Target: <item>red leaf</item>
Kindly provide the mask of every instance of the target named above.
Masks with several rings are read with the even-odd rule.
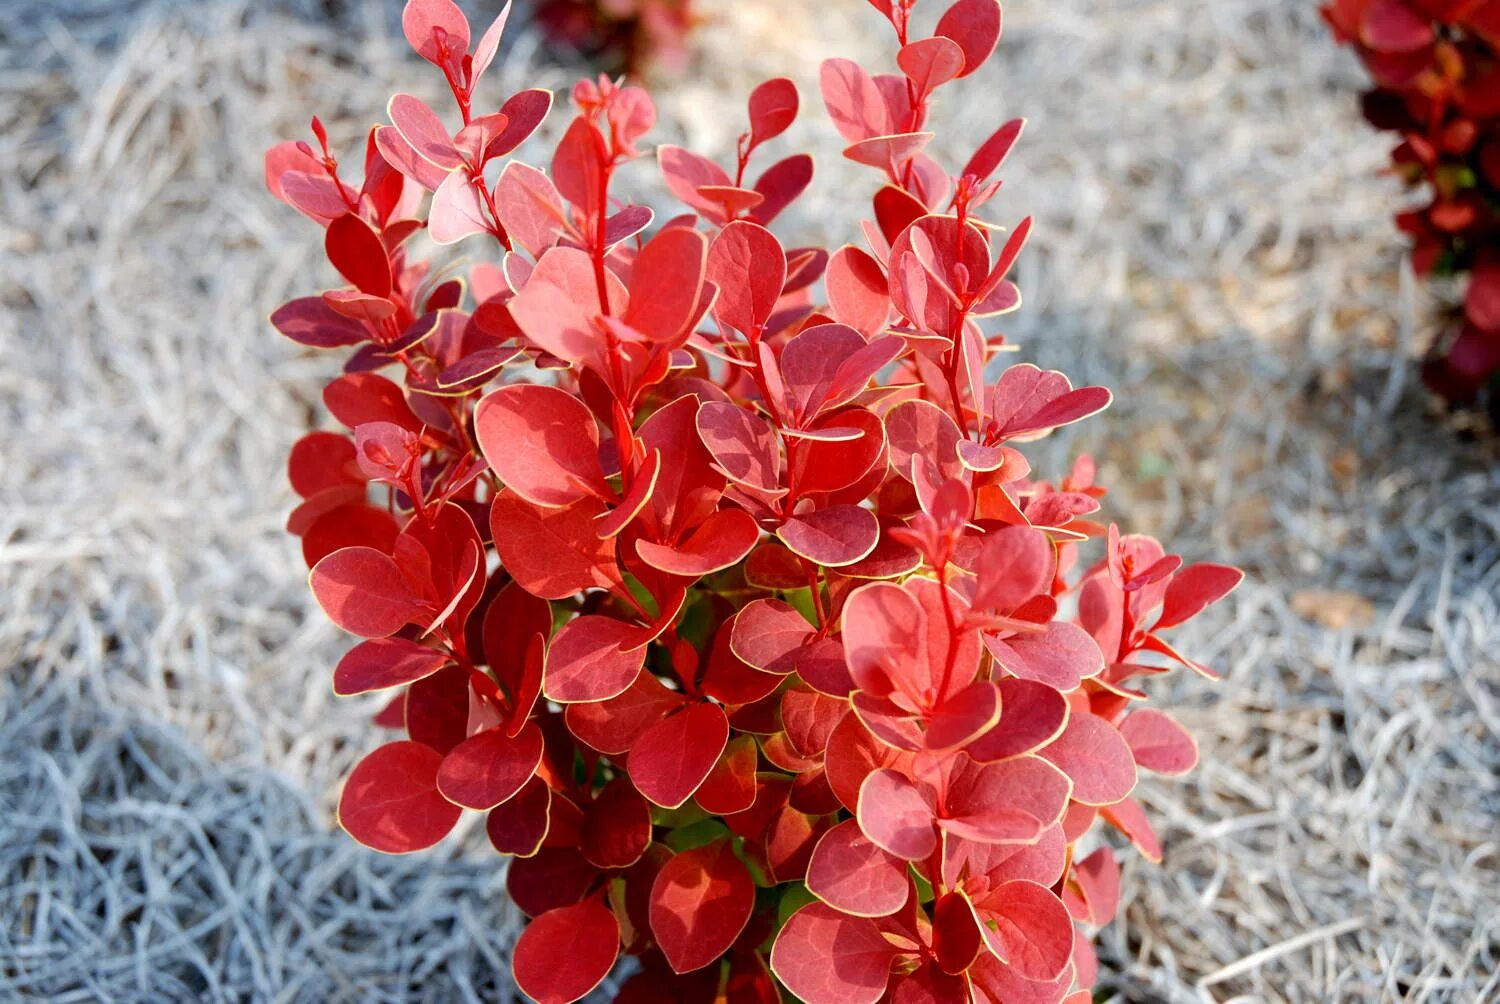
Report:
[[[756,192],[763,196],[763,200],[754,210],[750,218],[766,227],[809,186],[814,174],[814,163],[812,157],[805,153],[790,156],[779,161],[763,172],[755,181],[753,187]]]
[[[961,76],[972,74],[986,61],[994,50],[1002,31],[1002,12],[999,0],[957,0],[939,20],[934,34],[948,37],[958,44],[964,55],[964,67]]]
[[[771,429],[765,419],[738,405],[726,402],[708,401],[699,406],[695,420],[700,439],[720,470],[736,483],[767,492],[781,493],[781,456]]]
[[[700,232],[684,227],[668,227],[660,232],[641,249],[633,266],[629,288],[629,304],[623,319],[626,324],[655,342],[675,346],[685,339],[697,318],[707,260],[708,241]]]
[[[696,801],[705,811],[718,815],[729,815],[749,809],[754,804],[756,789],[756,769],[758,762],[758,749],[753,736],[741,734],[729,741],[721,757],[695,792]]]
[[[419,742],[403,741],[383,745],[363,758],[345,783],[338,807],[339,822],[359,843],[387,853],[406,853],[433,846],[451,831],[461,815],[461,809],[444,798],[437,790],[437,774],[443,757],[437,751]]]
[[[1078,918],[1094,926],[1103,926],[1113,920],[1118,906],[1120,887],[1120,872],[1112,850],[1105,845],[1078,862],[1073,866],[1073,878],[1086,909],[1086,915]]]
[[[698,577],[732,566],[749,554],[759,537],[760,531],[754,519],[743,510],[729,508],[716,511],[684,541],[672,547],[643,540],[636,543],[636,550],[643,561],[657,569],[674,575]]]
[[[1001,700],[1001,717],[998,725],[966,747],[966,752],[976,760],[983,762],[1000,761],[1035,751],[1055,739],[1061,732],[1068,718],[1068,700],[1055,689],[1045,684],[1026,680],[1008,678],[999,681]]]
[[[817,903],[804,907],[790,917],[778,935],[770,957],[772,970],[789,991],[808,1004],[876,1004],[886,992],[896,952],[874,920],[850,917],[825,904]]]
[[[340,661],[334,672],[334,692],[342,696],[354,695],[408,684],[438,671],[452,661],[446,653],[402,638],[375,638],[356,645]]]
[[[633,745],[626,763],[628,772],[637,789],[655,804],[667,808],[675,809],[687,801],[705,780],[724,752],[729,735],[729,724],[722,707],[708,703],[693,703],[647,728]]]
[[[369,225],[351,212],[331,221],[325,236],[325,250],[330,261],[346,280],[363,293],[378,298],[390,297],[392,289],[392,270],[386,251],[379,237]]]
[[[1136,708],[1121,722],[1120,731],[1139,766],[1165,775],[1181,775],[1191,770],[1198,763],[1198,748],[1191,735],[1178,723],[1165,713],[1151,708]]]
[[[271,324],[283,335],[300,344],[318,348],[331,348],[357,344],[367,339],[369,333],[362,323],[343,316],[334,311],[318,296],[295,299],[281,306],[270,317]]]
[[[1237,568],[1209,563],[1198,563],[1182,569],[1174,574],[1165,591],[1161,615],[1152,630],[1158,630],[1180,624],[1195,616],[1208,606],[1221,599],[1238,586],[1245,574]]]
[[[615,563],[615,539],[599,537],[595,532],[595,520],[604,510],[602,503],[588,498],[561,509],[536,507],[511,491],[503,491],[492,501],[490,513],[491,528],[496,549],[505,568],[522,588],[540,598],[558,600],[588,588],[609,588],[619,583],[619,573]]]
[[[762,327],[770,317],[784,285],[786,276],[786,256],[779,241],[761,225],[742,220],[733,222],[722,229],[709,248],[705,277],[720,290],[713,308],[714,315],[720,322],[747,334]]]
[[[1005,371],[990,392],[991,439],[1033,438],[1053,428],[1075,422],[1103,410],[1112,401],[1110,392],[1102,387],[1073,388],[1065,375],[1056,371],[1043,371],[1030,364],[1020,364]]]
[[[552,178],[560,194],[572,204],[588,213],[597,213],[604,185],[603,166],[608,157],[602,137],[597,127],[588,119],[581,116],[575,118],[556,149],[552,163]]]
[[[618,956],[620,948],[620,927],[615,915],[596,897],[575,905],[553,909],[537,917],[525,927],[515,945],[512,964],[516,985],[539,1004],[570,1004],[588,995],[608,974]]]
[[[525,857],[535,854],[547,836],[552,796],[546,783],[540,776],[533,776],[516,795],[490,810],[486,822],[486,832],[493,847],[501,854]]]
[[[1412,9],[1410,5],[1402,0],[1370,0],[1365,8],[1360,25],[1361,42],[1379,52],[1408,52],[1422,48],[1433,41],[1434,35],[1431,23]]]
[[[717,222],[723,219],[722,210],[711,200],[699,195],[699,189],[705,187],[732,187],[732,179],[713,161],[677,146],[663,144],[658,149],[658,162],[668,189],[684,203],[706,213]]]
[[[658,874],[651,889],[649,917],[652,934],[675,973],[693,972],[715,961],[729,949],[744,928],[754,907],[755,886],[748,870],[734,854],[731,841],[722,840],[674,856]]]
[[[500,221],[513,241],[537,258],[554,245],[563,233],[566,217],[561,198],[551,181],[542,171],[514,159],[507,163],[495,186],[494,196]]]
[[[357,469],[354,443],[346,436],[331,432],[312,432],[299,439],[293,446],[288,458],[287,468],[289,480],[294,490],[305,499],[328,489],[353,485],[358,487],[357,495],[363,497],[365,476]]]
[[[1137,780],[1135,761],[1129,746],[1119,732],[1105,721],[1093,715],[1080,713],[1072,715],[1060,736],[1040,751],[1040,755],[1062,769],[1074,783],[1072,798],[1087,805],[1109,805],[1120,801],[1129,795]]]
[[[820,839],[813,852],[806,879],[808,890],[842,913],[862,917],[878,917],[892,914],[906,904],[909,891],[906,864],[874,844],[860,829],[856,820],[846,820],[830,830]]]
[[[978,580],[972,603],[975,608],[1011,612],[1033,597],[1050,590],[1056,567],[1056,550],[1043,531],[1028,527],[1011,525],[999,527],[985,534],[974,570]]]
[[[514,796],[532,776],[541,760],[543,749],[542,733],[535,724],[529,724],[513,739],[498,728],[479,733],[465,740],[446,755],[436,780],[444,797],[461,806],[478,810],[488,810]]]
[[[310,573],[311,587],[320,605],[334,623],[346,631],[367,638],[377,638],[390,635],[408,623],[415,622],[421,612],[421,603],[390,556],[368,547],[350,547],[335,552],[320,560]]]
[[[979,147],[964,167],[961,174],[972,176],[982,182],[988,179],[1003,163],[1010,153],[1025,127],[1026,120],[1017,118],[1006,122]]]
[[[544,692],[548,699],[561,703],[600,701],[623,693],[637,677],[643,664],[646,652],[642,629],[607,616],[587,614],[567,623],[559,630],[548,650],[544,675]]]
[[[554,386],[531,384],[511,384],[497,389],[482,399],[475,411],[475,429],[480,447],[493,470],[512,491],[536,505],[555,508],[567,506],[589,495],[609,492],[599,466],[597,424],[586,406],[570,393]]]
[[[796,118],[799,105],[798,93],[794,83],[788,78],[773,78],[760,84],[751,92],[748,103],[751,128],[751,148],[767,141],[784,132]]]
[[[1073,927],[1071,918],[1061,900],[1047,888],[1031,882],[1007,882],[977,905],[982,918],[994,927],[983,928],[986,938],[1001,957],[1020,975],[1030,980],[1044,981],[1056,978],[1066,969],[1071,958],[1073,943]]]
[[[329,382],[322,394],[324,403],[335,418],[352,429],[365,424],[377,422],[389,422],[418,435],[423,431],[424,423],[412,410],[401,387],[390,379],[375,373],[346,373]]]
[[[880,540],[880,526],[873,512],[855,505],[841,504],[788,518],[777,531],[777,535],[788,547],[799,555],[825,567],[833,568],[855,563],[869,554]]]
[[[625,868],[640,860],[651,841],[651,807],[626,778],[620,775],[606,785],[587,809],[580,841],[581,852],[589,862],[600,868]]]
[[[873,771],[861,785],[857,812],[860,828],[875,844],[896,857],[911,861],[925,860],[937,847],[933,807],[915,783],[898,771],[886,768]]]

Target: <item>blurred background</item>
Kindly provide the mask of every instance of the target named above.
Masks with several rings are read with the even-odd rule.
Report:
[[[1411,279],[1390,217],[1407,199],[1383,170],[1391,142],[1359,119],[1360,67],[1330,39],[1310,0],[1009,0],[1000,55],[941,105],[950,163],[1009,116],[1031,119],[995,210],[1039,219],[1018,279],[1027,301],[1006,327],[1026,358],[1116,391],[1112,410],[1048,444],[1052,469],[1085,448],[1101,460],[1108,515],[1186,555],[1240,563],[1250,579],[1181,645],[1226,673],[1221,684],[1170,676],[1156,690],[1200,739],[1204,763],[1186,779],[1143,786],[1167,848],[1161,868],[1128,856],[1122,918],[1100,938],[1103,1001],[1497,1001],[1500,984],[1500,445],[1476,424],[1437,415],[1415,372],[1443,293]],[[504,896],[502,867],[473,823],[436,851],[399,859],[362,850],[335,828],[331,810],[342,774],[371,742],[370,705],[332,697],[328,674],[347,644],[312,604],[296,543],[281,526],[292,501],[282,466],[292,440],[321,419],[318,392],[339,362],[278,338],[264,318],[278,303],[332,284],[316,229],[265,194],[260,155],[319,113],[349,155],[395,89],[430,97],[437,77],[406,48],[394,0],[4,0],[0,15],[0,863],[0,999],[67,1001],[512,1001],[507,957],[518,923]],[[654,136],[720,156],[732,149],[748,87],[772,74],[798,79],[805,109],[791,143],[818,152],[819,180],[778,229],[789,239],[849,240],[876,178],[841,162],[813,83],[820,58],[843,54],[890,66],[883,21],[860,0],[697,0],[700,21],[656,71],[661,120]],[[485,92],[495,100],[526,84],[565,89],[585,65],[545,39],[519,8]],[[648,161],[621,178],[637,192],[661,190]],[[486,25],[499,4],[473,0],[470,19]]]

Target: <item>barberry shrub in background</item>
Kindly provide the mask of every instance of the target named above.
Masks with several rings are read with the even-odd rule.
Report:
[[[1391,156],[1397,174],[1431,200],[1425,206],[1398,214],[1397,225],[1414,240],[1413,262],[1418,275],[1470,275],[1461,315],[1434,343],[1423,371],[1428,386],[1456,404],[1472,404],[1488,390],[1492,414],[1500,416],[1500,256],[1500,0],[1333,0],[1321,9],[1338,38],[1356,49],[1376,84],[1364,97],[1365,116],[1375,127],[1400,133],[1401,141]]]
[[[536,23],[554,44],[576,51],[598,64],[604,71],[638,73],[650,69],[678,70],[685,61],[687,37],[695,22],[692,0],[537,0],[534,7]]]
[[[282,143],[266,159],[270,190],[324,228],[327,256],[346,284],[281,306],[271,321],[301,345],[352,350],[323,398],[340,430],[312,432],[293,447],[289,477],[303,501],[292,515],[319,603],[336,624],[361,638],[332,672],[338,694],[391,693],[378,722],[402,735],[368,753],[346,781],[340,822],[362,844],[400,854],[436,845],[468,811],[482,813],[493,847],[511,857],[507,888],[531,921],[514,948],[515,982],[538,1002],[573,1002],[597,987],[623,953],[639,960],[618,1001],[778,1001],[783,989],[811,1004],[888,1001],[1086,1002],[1096,969],[1088,935],[1114,915],[1119,877],[1110,842],[1092,832],[1098,820],[1154,860],[1162,851],[1133,792],[1141,769],[1175,776],[1196,764],[1195,743],[1138,685],[1175,664],[1213,675],[1172,646],[1169,632],[1230,591],[1242,575],[1219,564],[1184,565],[1155,541],[1094,522],[1104,491],[1087,456],[1053,481],[1035,475],[1020,445],[1103,410],[1111,394],[1020,362],[985,380],[1004,343],[990,324],[1020,303],[1009,274],[1032,226],[1024,219],[1008,233],[982,218],[1023,122],[1003,122],[955,173],[928,155],[932,97],[985,62],[1002,34],[997,0],[957,0],[929,37],[912,37],[909,2],[873,2],[895,32],[897,74],[830,59],[821,69],[823,101],[850,158],[882,175],[870,219],[849,221],[850,245],[788,248],[768,229],[811,181],[812,158],[799,152],[760,166],[800,108],[795,86],[779,78],[755,88],[735,160],[726,166],[672,145],[656,147],[654,162],[687,211],[663,221],[617,194],[616,173],[642,159],[655,110],[643,90],[602,80],[573,89],[574,114],[545,170],[507,157],[542,121],[552,98],[530,89],[476,113],[476,88],[495,53],[504,16],[478,39],[448,0],[411,0],[403,20],[410,43],[445,75],[457,107],[451,120],[402,93],[364,143],[364,182],[349,181],[314,120],[316,144]],[[435,243],[467,242],[468,269],[434,271],[410,249],[421,230]]]

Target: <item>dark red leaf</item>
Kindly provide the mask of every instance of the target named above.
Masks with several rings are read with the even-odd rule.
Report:
[[[443,757],[437,751],[419,742],[403,741],[382,745],[362,759],[345,783],[338,810],[340,824],[361,844],[389,853],[407,853],[433,846],[451,831],[461,815],[461,809],[444,798],[437,790],[437,774]]]

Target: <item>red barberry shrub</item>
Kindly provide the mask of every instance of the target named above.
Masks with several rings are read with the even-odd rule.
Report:
[[[340,822],[361,843],[393,853],[432,847],[471,809],[509,864],[509,893],[532,920],[513,950],[516,984],[538,1002],[573,1002],[599,985],[622,952],[640,960],[619,1001],[777,1001],[784,989],[809,1004],[891,1001],[1084,1002],[1096,971],[1087,935],[1114,914],[1119,876],[1109,842],[1075,851],[1099,818],[1154,860],[1161,849],[1133,793],[1139,769],[1178,775],[1196,763],[1194,741],[1136,685],[1175,664],[1213,675],[1171,646],[1169,633],[1236,586],[1240,572],[1217,564],[1186,565],[1155,541],[1094,522],[1103,494],[1087,456],[1053,482],[1036,477],[1019,445],[1105,409],[1111,394],[1021,362],[985,378],[1003,342],[989,321],[1020,304],[1009,274],[1031,228],[1026,219],[1007,234],[981,218],[1023,123],[1004,122],[954,174],[926,153],[932,95],[981,66],[1002,34],[997,0],[957,0],[929,38],[910,38],[910,2],[873,4],[895,29],[898,73],[873,75],[849,60],[822,66],[822,98],[851,158],[884,174],[855,245],[786,248],[768,228],[810,183],[812,158],[797,152],[760,169],[763,151],[799,114],[798,91],[784,78],[756,87],[733,164],[662,145],[655,162],[688,211],[665,220],[615,195],[615,174],[641,157],[654,106],[640,88],[584,81],[548,172],[506,157],[544,118],[551,95],[523,90],[486,115],[472,106],[505,16],[474,45],[464,16],[447,0],[410,0],[404,24],[414,48],[443,72],[457,105],[458,132],[419,99],[398,94],[365,144],[363,184],[347,181],[314,119],[317,144],[283,143],[267,156],[269,188],[325,228],[326,253],[346,285],[280,307],[272,323],[300,344],[354,350],[323,398],[342,430],[312,432],[293,447],[289,477],[303,501],[293,514],[318,602],[337,625],[362,638],[333,671],[338,694],[393,693],[378,723],[403,733],[359,762],[340,797]],[[482,257],[463,276],[433,270],[410,250],[419,231]]]
[[[653,68],[679,69],[686,58],[687,37],[696,20],[692,0],[538,0],[534,10],[535,21],[552,43],[577,52],[594,61],[605,71],[637,73]]]
[[[1331,0],[1321,11],[1339,39],[1355,48],[1375,82],[1364,98],[1365,117],[1377,128],[1397,132],[1402,140],[1391,155],[1395,171],[1410,187],[1422,189],[1427,205],[1398,214],[1397,226],[1413,240],[1413,264],[1419,275],[1469,275],[1463,308],[1430,349],[1423,373],[1428,386],[1455,404],[1473,404],[1489,389],[1491,409],[1500,417],[1500,271],[1500,0]]]

